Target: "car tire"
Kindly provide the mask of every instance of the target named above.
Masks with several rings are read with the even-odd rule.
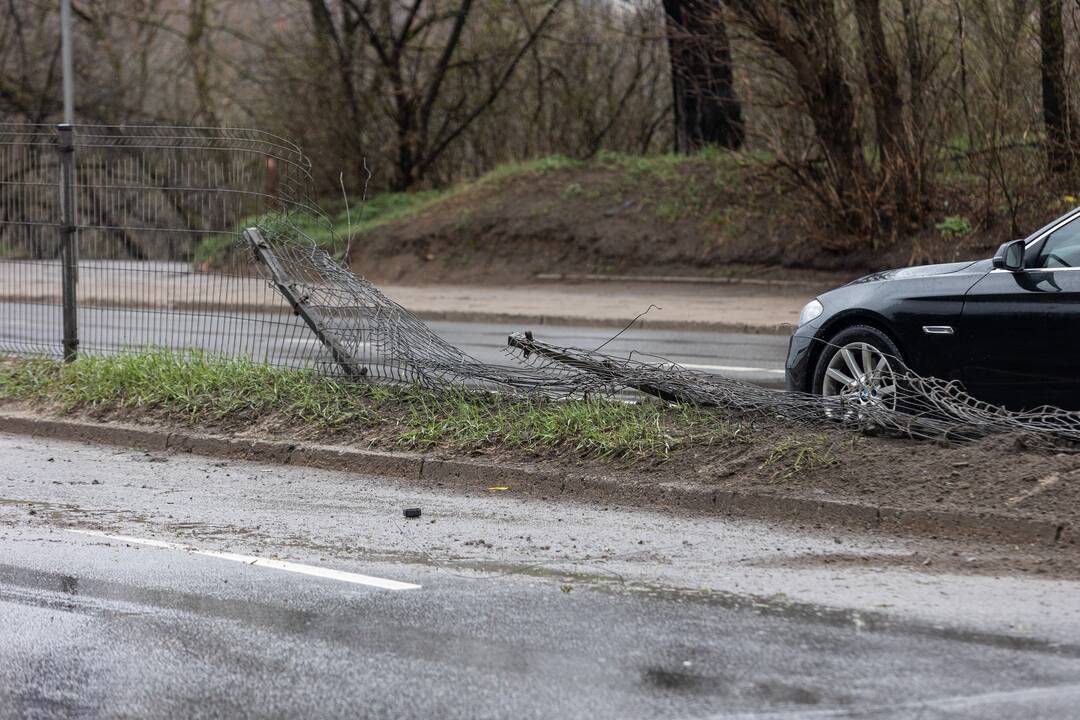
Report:
[[[891,390],[891,407],[896,408],[899,391],[897,376],[907,372],[907,366],[899,349],[889,336],[877,328],[866,325],[854,325],[843,329],[831,337],[822,351],[815,366],[813,377],[812,390],[815,395],[836,395],[838,386],[843,384],[836,378],[841,375],[851,378],[860,378],[857,374],[851,371],[848,363],[856,353],[855,362],[862,369],[864,355],[859,351],[867,346],[870,350],[869,357],[873,359],[871,364],[876,365],[882,357],[886,358],[888,371],[892,377]],[[866,401],[871,401],[872,388],[867,387],[865,391]],[[850,352],[846,358],[840,355],[845,348]],[[890,385],[883,385],[879,389],[888,390]],[[835,371],[830,376],[830,367]]]

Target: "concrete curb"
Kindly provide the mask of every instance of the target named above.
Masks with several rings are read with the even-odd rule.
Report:
[[[916,510],[724,490],[667,483],[631,483],[613,478],[587,475],[549,473],[525,466],[434,458],[416,453],[396,453],[303,443],[220,436],[193,431],[42,417],[22,413],[0,412],[0,432],[128,447],[363,473],[402,479],[434,487],[481,491],[491,485],[510,485],[516,493],[548,500],[557,497],[652,509],[675,509],[705,515],[723,515],[815,525],[828,524],[863,530],[878,530],[901,535],[974,538],[1012,544],[1031,544],[1043,546],[1075,546],[1079,535],[1075,529],[1060,523],[1007,517],[993,514]]]

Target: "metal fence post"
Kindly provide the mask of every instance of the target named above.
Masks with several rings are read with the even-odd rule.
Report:
[[[75,179],[75,160],[73,130],[70,124],[61,124],[57,126],[59,138],[60,166],[60,188],[62,217],[60,231],[61,235],[60,252],[62,276],[63,336],[63,356],[65,361],[73,361],[77,355],[78,333],[76,291],[78,275],[78,240],[76,222],[74,185]]]

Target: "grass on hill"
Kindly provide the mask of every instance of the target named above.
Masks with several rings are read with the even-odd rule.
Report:
[[[446,194],[441,191],[424,191],[408,193],[379,193],[370,197],[362,204],[358,198],[350,201],[348,205],[342,200],[324,206],[325,218],[310,213],[296,212],[289,217],[293,226],[329,252],[336,255],[344,251],[350,232],[355,236],[360,236],[376,227],[406,216]],[[220,234],[206,237],[196,246],[194,260],[197,265],[220,266],[228,262],[235,247],[233,236]],[[239,224],[240,228],[245,228],[257,223],[260,217],[246,218]]]
[[[750,156],[707,149],[692,155],[674,155],[639,156],[602,151],[590,160],[580,160],[561,155],[552,155],[526,161],[502,164],[476,179],[438,190],[375,193],[363,201],[352,197],[347,204],[341,199],[328,200],[321,205],[326,217],[298,212],[291,215],[290,220],[295,227],[333,255],[341,255],[351,234],[356,240],[375,228],[406,218],[439,202],[476,188],[490,188],[511,179],[530,174],[548,174],[584,169],[612,170],[615,184],[630,188],[643,184],[655,183],[656,195],[651,204],[656,215],[668,221],[690,216],[702,206],[699,195],[708,188],[700,188],[692,181],[682,184],[680,169],[689,165],[715,167],[717,186],[726,186],[738,182],[738,171],[750,162]],[[218,267],[227,263],[235,246],[231,235],[213,235],[202,240],[195,248],[195,263]],[[604,198],[599,198],[600,190],[569,183],[564,191],[565,196],[583,193],[607,202],[607,195],[622,196],[619,187],[603,189]],[[258,222],[259,218],[251,217],[238,224],[243,228]]]

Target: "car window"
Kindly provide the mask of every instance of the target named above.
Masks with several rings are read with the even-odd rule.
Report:
[[[1034,267],[1043,268],[1080,267],[1080,222],[1074,221],[1068,223],[1051,234],[1043,244]]]
[[[1072,209],[1066,214],[1056,218],[1024,238],[1028,243],[1044,235],[1050,229],[1064,220],[1072,221],[1080,217],[1080,206]]]

